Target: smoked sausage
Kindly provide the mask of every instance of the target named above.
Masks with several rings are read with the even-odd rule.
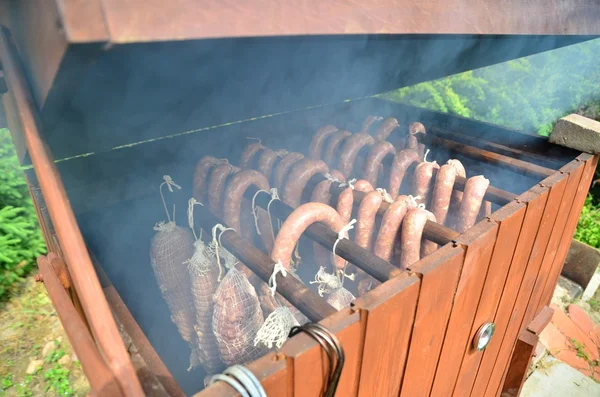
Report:
[[[375,142],[372,136],[362,133],[349,136],[344,142],[339,160],[339,170],[346,178],[350,177],[354,166],[354,163],[361,149],[366,146],[372,146]]]
[[[358,180],[353,183],[354,190],[359,191],[366,193],[367,193],[371,192],[375,190],[372,184],[366,180],[362,179]]]
[[[381,141],[385,141],[388,137],[395,129],[399,127],[399,124],[396,118],[390,117],[384,120],[378,128],[372,135],[375,140]]]
[[[325,141],[334,133],[338,131],[338,128],[332,125],[326,125],[318,130],[313,136],[310,147],[309,152],[309,157],[316,160],[321,159],[323,148]]]
[[[408,208],[407,196],[401,196],[397,197],[389,206],[383,215],[373,252],[377,256],[387,261],[392,260],[393,247],[402,224],[407,212]]]
[[[230,174],[240,171],[241,168],[235,167],[228,163],[218,165],[213,169],[208,186],[208,207],[211,212],[219,218],[223,218],[223,194],[225,190],[226,181]]]
[[[206,195],[206,190],[205,188],[208,181],[208,175],[213,167],[219,162],[215,157],[211,156],[203,156],[198,162],[195,168],[193,183],[193,196],[196,200],[200,202],[204,202]]]
[[[363,178],[368,181],[374,186],[377,186],[380,168],[385,157],[389,155],[395,156],[396,151],[393,145],[386,141],[377,141],[372,147],[366,160],[364,168]]]
[[[418,198],[418,203],[422,203],[428,206],[428,201],[431,183],[432,178],[434,169],[439,169],[439,165],[435,162],[429,162],[425,161],[420,163],[416,166],[414,175],[413,184],[413,188],[414,196]]]
[[[282,197],[283,202],[292,207],[296,207],[300,204],[303,191],[310,178],[319,173],[326,174],[329,169],[323,161],[310,159],[305,158],[297,162],[292,169],[283,188]]]
[[[276,237],[273,249],[271,255],[271,259],[276,262],[281,261],[282,265],[288,270],[290,270],[290,260],[295,247],[302,233],[312,224],[318,222],[324,223],[333,230],[337,232],[341,231],[345,225],[336,210],[326,204],[320,203],[307,203],[300,206],[291,213],[282,225],[280,230]],[[342,269],[345,263],[344,259],[336,256],[336,268]]]
[[[274,172],[274,179],[273,177],[274,187],[280,189],[290,168],[305,156],[300,153],[294,152],[290,152],[284,156],[277,166]]]
[[[464,232],[475,224],[477,216],[480,210],[485,193],[489,185],[489,180],[481,175],[480,175],[469,178],[466,182],[462,201],[456,226],[456,231],[460,233]]]
[[[337,154],[337,149],[341,146],[343,141],[347,138],[352,135],[349,131],[345,130],[341,130],[336,132],[332,134],[331,138],[330,138],[325,151],[322,158],[325,163],[335,167],[335,162]]]
[[[439,170],[437,174],[433,191],[431,203],[432,211],[438,223],[445,224],[446,218],[450,203],[457,172],[455,167],[449,164],[444,164]]]
[[[258,171],[262,173],[262,174],[266,176],[267,180],[270,180],[274,165],[276,161],[279,157],[278,153],[270,149],[265,147],[259,158],[258,165]]]
[[[401,185],[407,171],[411,164],[419,161],[418,154],[413,151],[405,149],[396,154],[392,163],[390,174],[390,179],[388,192],[391,196],[393,200],[398,196]]]
[[[420,259],[422,233],[428,217],[425,209],[416,207],[409,209],[402,224],[400,242],[401,246],[400,255],[400,268],[404,270],[416,262]]]
[[[463,192],[458,190],[453,190],[452,194],[449,208],[446,220],[446,224],[453,229],[456,225],[463,197]],[[452,166],[456,169],[456,176],[466,178],[466,171],[464,167],[460,161],[455,159],[451,159],[446,162]]]
[[[246,169],[247,168],[251,168],[254,157],[258,152],[264,148],[260,142],[253,142],[248,144],[242,153],[240,160],[240,168]]]

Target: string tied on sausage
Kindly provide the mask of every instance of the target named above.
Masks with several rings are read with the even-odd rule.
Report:
[[[276,151],[275,152],[279,158],[283,157],[288,154],[289,154],[289,151],[285,149],[281,149]]]
[[[332,249],[333,256],[335,257],[336,253],[335,253],[337,245],[342,239],[347,238],[348,238],[348,232],[354,228],[354,224],[358,221],[356,219],[352,219],[349,223],[342,227],[338,233],[338,237],[335,242]]]
[[[355,188],[354,184],[357,180],[356,178],[352,178],[346,182],[340,184],[339,187],[342,188],[347,186],[354,190]]]
[[[376,188],[376,192],[377,190],[382,196],[384,201],[388,203],[392,203],[393,201],[392,197],[391,196],[387,191],[386,189],[382,188]]]
[[[325,294],[329,294],[342,287],[342,279],[335,274],[331,274],[326,272],[325,268],[322,265],[319,270],[315,275],[314,281],[311,281],[310,284],[318,284],[318,288],[317,292],[322,298]]]
[[[229,231],[236,231],[232,228],[228,228],[221,224],[216,224],[212,229],[212,238],[211,245],[215,253],[216,258],[219,269],[218,281],[220,282],[222,280],[223,272],[223,265],[221,262],[221,256],[225,263],[225,267],[229,269],[233,268],[239,261],[226,249],[222,246],[221,241],[221,237],[224,232]],[[219,231],[219,234],[217,238],[217,231]]]
[[[421,196],[419,195],[416,196],[408,195],[405,200],[405,202],[409,208],[417,208],[419,205],[417,201],[417,200],[421,199]]]
[[[269,191],[261,189],[256,192],[253,197],[251,202],[252,212],[252,216],[253,214],[255,228],[258,235],[262,235],[258,225],[258,206],[255,205],[255,201],[257,196],[261,193],[265,193],[271,195]]]
[[[341,180],[333,176],[328,172],[324,174],[324,176],[328,181],[333,182],[341,182]]]
[[[197,205],[204,206],[203,204],[192,197],[188,201],[188,225],[190,229],[191,229],[195,240],[198,240],[194,227],[194,220],[193,216],[194,206]]]
[[[290,331],[293,326],[299,325],[289,308],[285,305],[280,304],[265,320],[255,337],[254,342],[255,347],[261,342],[270,349],[274,345],[279,349],[287,339]],[[268,281],[268,286],[273,297],[275,297],[277,285],[276,276],[280,273],[283,277],[287,277],[287,271],[279,259],[274,265],[272,273]]]
[[[172,220],[167,207],[166,202],[164,197],[162,188],[166,185],[170,192],[172,193],[174,192],[173,188],[174,186],[177,190],[181,190],[181,186],[177,185],[172,179],[169,175],[163,175],[164,182],[160,183],[159,189],[160,195],[162,200],[163,206],[167,215],[168,221],[170,222],[175,220],[175,206],[173,203],[173,216]]]

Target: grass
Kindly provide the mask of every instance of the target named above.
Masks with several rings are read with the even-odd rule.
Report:
[[[68,363],[61,361],[63,357],[72,355],[72,351],[60,322],[42,285],[34,282],[33,277],[29,277],[17,290],[8,302],[3,303],[0,307],[0,364],[0,397],[59,396],[85,396],[89,391],[89,386],[80,366],[76,361]],[[32,360],[41,360],[41,364],[33,374],[26,374],[27,368]],[[46,357],[42,356],[43,347],[50,342],[55,343],[55,348]]]

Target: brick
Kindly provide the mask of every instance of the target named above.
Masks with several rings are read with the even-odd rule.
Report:
[[[578,357],[572,345],[553,323],[550,323],[540,335],[540,341],[548,350],[553,356],[587,376],[592,376],[593,372],[590,370],[589,365],[583,358]]]
[[[600,153],[600,122],[575,114],[571,114],[558,120],[554,127],[549,139],[551,143],[563,146],[585,152],[597,154]]]
[[[569,340],[575,340],[583,345],[583,349],[590,359],[591,360],[596,360],[600,358],[598,350],[596,345],[585,332],[580,329],[559,307],[552,305],[554,312],[552,322],[561,333]]]
[[[589,336],[592,341],[597,347],[600,351],[600,329],[587,314],[584,310],[575,304],[571,304],[568,308],[568,312],[571,319],[585,334]]]

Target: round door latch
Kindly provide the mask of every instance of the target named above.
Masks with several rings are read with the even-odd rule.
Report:
[[[475,336],[473,342],[473,347],[478,351],[483,351],[487,347],[490,342],[495,330],[495,324],[492,322],[487,322],[480,327]]]

